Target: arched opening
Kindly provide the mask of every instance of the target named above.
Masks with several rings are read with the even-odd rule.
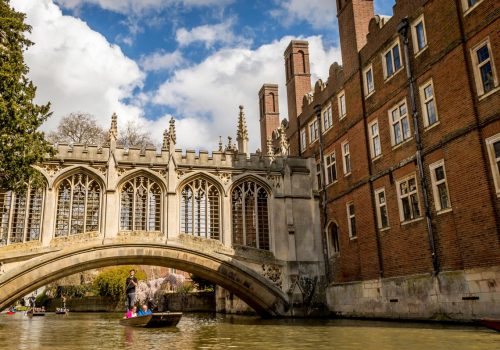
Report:
[[[100,222],[101,200],[102,189],[97,180],[92,176],[86,173],[75,173],[65,178],[58,183],[57,188],[57,199],[56,220],[55,237],[67,236],[100,230]]]
[[[221,197],[219,189],[214,183],[203,177],[197,177],[184,184],[180,192],[180,232],[183,233],[201,237],[219,240],[220,238],[221,217],[220,213],[221,209]]]
[[[337,256],[340,252],[340,243],[339,238],[338,225],[334,222],[332,222],[328,225],[326,234],[327,234],[328,255],[331,257]]]
[[[161,218],[162,192],[158,183],[150,178],[142,175],[131,178],[121,186],[120,195],[120,230],[125,231],[161,231]]]
[[[23,264],[0,277],[0,288],[3,292],[0,296],[0,310],[4,309],[23,296],[58,279],[86,270],[108,266],[138,264],[170,267],[188,272],[204,278],[235,294],[261,315],[274,316],[284,315],[288,308],[287,296],[271,282],[254,271],[227,256],[213,253],[200,252],[192,249],[154,244],[109,244],[105,245],[88,246],[84,248],[68,249],[48,254]]]
[[[0,190],[0,246],[9,244],[30,242],[31,241],[39,241],[42,222],[42,211],[45,188],[39,188],[36,189],[28,186],[25,192],[18,193],[8,190]]]
[[[238,245],[251,247],[266,250],[270,250],[269,223],[269,192],[261,185],[250,178],[239,183],[233,188],[231,197],[232,209],[232,219],[233,245]]]

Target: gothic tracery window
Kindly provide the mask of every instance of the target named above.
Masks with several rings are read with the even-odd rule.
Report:
[[[132,230],[141,231],[161,231],[161,188],[156,182],[145,176],[138,176],[126,182],[122,187],[121,193],[120,226],[121,230],[132,231]]]
[[[196,178],[185,185],[181,191],[181,215],[180,219],[181,225],[181,233],[189,234],[201,237],[215,239],[220,239],[220,193],[218,189],[215,185],[203,178]]]
[[[245,181],[235,187],[232,193],[232,220],[233,244],[247,246],[266,250],[270,250],[269,235],[269,222],[268,205],[269,195],[265,188],[254,182],[250,181]]]
[[[57,203],[56,224],[55,237],[79,234],[87,232],[99,231],[101,191],[101,188],[95,179],[88,175],[83,173],[77,173],[61,181],[57,188]]]
[[[43,196],[43,189],[33,189],[29,187],[24,193],[16,193],[12,191],[4,191],[0,190],[0,245],[4,245],[14,243],[21,243],[31,241],[39,240],[41,231],[42,210]]]

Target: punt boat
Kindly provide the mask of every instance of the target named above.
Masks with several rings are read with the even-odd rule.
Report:
[[[120,320],[120,324],[126,326],[142,327],[149,328],[153,328],[172,327],[177,325],[180,320],[182,316],[182,312],[165,312],[161,313],[155,313],[148,315],[129,318],[125,318]]]

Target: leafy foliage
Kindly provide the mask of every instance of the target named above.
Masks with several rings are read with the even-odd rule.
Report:
[[[24,190],[29,182],[34,187],[43,185],[43,179],[40,173],[35,170],[32,165],[40,162],[53,153],[53,149],[44,138],[44,134],[38,130],[44,121],[51,116],[50,103],[43,105],[34,104],[36,88],[27,77],[29,71],[28,67],[24,62],[23,52],[33,44],[25,35],[32,28],[24,22],[25,15],[12,9],[8,0],[0,0],[0,175],[0,188],[7,188],[15,190]]]
[[[146,275],[144,271],[135,268],[131,266],[117,266],[104,269],[94,280],[94,288],[99,296],[111,296],[117,298],[121,298],[125,296],[125,287],[126,279],[129,275],[129,271],[134,268],[136,271],[135,277],[139,280],[143,280],[146,279]]]
[[[192,281],[196,286],[196,288],[200,291],[213,291],[215,288],[215,284],[203,278],[193,274],[190,275]]]

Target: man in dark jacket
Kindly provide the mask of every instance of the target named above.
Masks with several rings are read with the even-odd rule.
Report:
[[[136,286],[138,285],[138,281],[136,277],[135,276],[135,270],[133,269],[131,270],[130,271],[130,275],[126,280],[126,287],[127,305],[127,309],[130,310],[134,306],[135,302],[135,298]]]

